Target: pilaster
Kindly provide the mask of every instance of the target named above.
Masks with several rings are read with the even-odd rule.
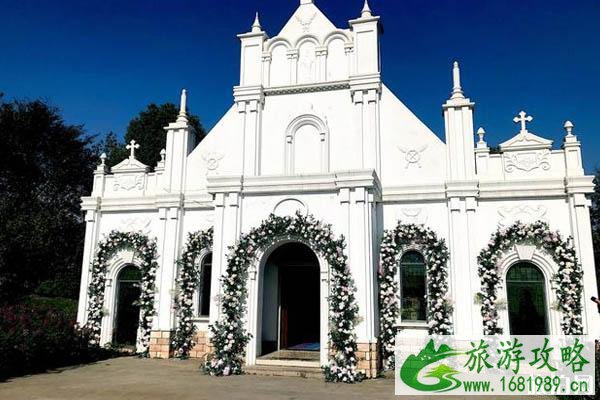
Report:
[[[85,215],[86,227],[85,232],[83,256],[80,283],[78,308],[77,315],[77,322],[81,325],[85,324],[87,318],[88,288],[90,280],[90,268],[94,257],[96,245],[98,241],[98,237],[101,215],[99,211],[99,199],[94,199],[92,204],[88,203],[88,199],[84,199],[84,203],[82,207],[86,210]],[[86,208],[90,206],[94,208]]]
[[[175,280],[177,272],[177,265],[176,261],[179,256],[179,251],[181,239],[181,223],[183,195],[172,195],[170,196],[162,196],[157,202],[159,226],[158,239],[159,252],[160,256],[159,261],[159,276],[157,280],[157,304],[158,318],[155,319],[153,330],[170,331],[173,329],[175,320],[173,309],[173,293],[175,289]]]
[[[337,174],[336,184],[339,188],[338,198],[347,217],[343,227],[347,243],[346,249],[350,268],[356,287],[356,300],[359,307],[360,321],[356,328],[357,342],[373,344],[377,342],[379,320],[377,298],[377,252],[375,240],[376,217],[375,212],[375,201],[380,198],[381,192],[380,184],[374,170],[364,170],[355,172]]]
[[[476,305],[474,303],[474,294],[479,290],[476,257],[475,241],[477,225],[476,220],[478,189],[476,181],[457,181],[455,182],[447,182],[446,187],[449,221],[449,232],[448,243],[450,254],[450,265],[449,272],[451,295],[455,303],[453,320],[454,324],[454,334],[469,337],[480,333],[481,325]]]
[[[241,177],[221,177],[215,176],[208,179],[208,190],[214,197],[215,216],[213,238],[213,259],[211,281],[211,291],[213,298],[221,295],[221,290],[220,277],[226,272],[227,262],[228,248],[236,243],[241,233],[241,193],[242,181]],[[213,323],[219,319],[220,313],[220,308],[217,302],[211,300],[210,311],[210,322]]]
[[[242,144],[243,172],[243,176],[255,176],[260,175],[261,165],[262,114],[264,105],[264,91],[262,86],[255,86],[251,87],[234,87],[234,96],[240,121],[240,125],[242,134]]]
[[[591,201],[585,196],[593,192],[594,188],[592,177],[581,176],[581,177],[566,178],[565,182],[568,198],[570,214],[571,230],[579,263],[583,270],[583,294],[582,292],[584,326],[588,329],[583,333],[598,337],[600,334],[600,318],[596,304],[588,300],[592,296],[598,296],[596,283],[597,281],[594,256],[591,225],[589,209]]]

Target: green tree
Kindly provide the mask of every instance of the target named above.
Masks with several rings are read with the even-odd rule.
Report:
[[[80,196],[89,194],[92,182],[92,173],[97,161],[97,150],[94,146],[94,138],[86,135],[82,127],[66,124],[57,109],[41,101],[19,101],[5,102],[0,98],[0,190],[0,301],[15,300],[21,295],[41,290],[48,294],[76,297],[78,291],[85,224],[80,210]]]
[[[175,104],[169,103],[158,105],[152,103],[129,122],[124,139],[124,143],[119,143],[113,132],[109,133],[103,142],[102,148],[107,155],[107,164],[112,167],[127,157],[128,151],[125,150],[125,145],[133,140],[140,144],[140,148],[136,152],[136,158],[153,169],[160,158],[160,151],[165,147],[166,139],[166,131],[163,129],[170,123],[175,122],[179,113],[179,109]],[[205,131],[198,117],[194,115],[188,115],[189,124],[196,130],[196,144],[205,137]]]
[[[594,192],[591,196],[591,202],[592,204],[590,210],[592,233],[594,255],[597,279],[600,278],[600,169],[596,169],[594,181],[595,189],[594,187]],[[600,292],[600,282],[597,280],[598,291]]]

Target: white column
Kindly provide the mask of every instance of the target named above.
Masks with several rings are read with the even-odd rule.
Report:
[[[359,307],[359,314],[361,319],[356,328],[357,340],[361,343],[371,343],[376,341],[377,308],[376,283],[376,269],[374,264],[373,247],[373,194],[363,187],[358,187],[350,190],[347,247],[350,268],[356,287],[356,300]]]
[[[453,319],[454,325],[454,334],[467,337],[471,337],[475,329],[474,324],[473,311],[475,308],[473,304],[473,297],[474,293],[472,285],[479,280],[473,281],[473,275],[471,272],[471,260],[469,248],[469,222],[467,217],[465,201],[458,197],[452,197],[448,199],[449,215],[449,239],[450,263],[449,275],[451,287],[451,296],[455,302]]]
[[[596,282],[597,277],[595,267],[589,210],[590,202],[582,193],[573,194],[569,199],[571,216],[572,232],[579,261],[583,270],[583,291],[582,295],[583,309],[584,334],[588,334],[596,338],[600,338],[600,316],[595,303],[591,302],[590,297],[594,296],[598,297]]]
[[[87,318],[88,288],[90,280],[90,270],[93,259],[97,241],[99,222],[101,213],[92,210],[87,210],[85,215],[86,225],[84,247],[83,255],[79,297],[77,317],[77,321],[81,326],[86,322]]]
[[[213,245],[213,259],[211,283],[211,291],[213,298],[221,295],[222,291],[220,280],[221,276],[226,272],[227,266],[227,256],[229,252],[228,247],[234,245],[239,237],[241,232],[241,223],[240,206],[241,198],[239,193],[215,193],[215,215]],[[211,301],[210,316],[211,323],[217,321],[220,315],[220,308],[216,301]]]
[[[359,141],[355,144],[358,144],[360,153],[359,155],[361,162],[361,168],[364,168],[365,164],[365,150],[364,135],[365,125],[364,106],[363,108],[364,100],[363,91],[359,90],[353,92],[352,96],[354,107],[354,124],[356,131],[355,136]]]
[[[175,281],[177,269],[176,261],[179,255],[180,229],[180,212],[179,207],[174,206],[172,207],[163,207],[159,208],[159,218],[161,222],[161,227],[160,248],[162,249],[159,262],[160,266],[157,282],[158,293],[157,300],[158,322],[154,324],[153,330],[167,331],[173,329],[174,324],[173,301],[173,292],[175,288]]]
[[[262,69],[263,77],[262,81],[264,87],[270,87],[270,71],[272,58],[271,54],[267,52],[268,53],[263,53],[262,60],[262,64],[263,68]]]
[[[297,84],[297,67],[299,54],[297,50],[290,50],[292,51],[288,51],[287,56],[289,60],[290,72],[290,85],[294,85]]]

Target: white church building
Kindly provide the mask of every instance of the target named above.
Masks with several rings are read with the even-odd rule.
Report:
[[[97,322],[100,342],[146,346],[151,357],[173,357],[173,337],[182,319],[176,304],[182,254],[192,233],[204,232],[213,239],[194,258],[197,270],[191,313],[195,331],[191,357],[202,357],[211,351],[208,326],[222,317],[222,276],[227,272],[228,258],[240,237],[273,215],[280,216],[308,215],[329,226],[337,238],[343,237],[358,313],[354,327],[359,369],[372,377],[382,365],[382,291],[383,237],[399,238],[400,227],[421,227],[448,250],[442,294],[453,334],[470,337],[483,334],[490,315],[495,326],[513,334],[561,334],[566,332],[564,303],[572,300],[580,332],[597,335],[600,321],[596,306],[586,299],[597,294],[588,197],[593,191],[592,177],[584,173],[579,143],[572,124],[566,121],[564,142],[556,144],[528,130],[532,117],[516,108],[514,137],[491,150],[483,129],[473,130],[474,103],[462,89],[458,62],[453,65],[449,97],[441,106],[445,127],[442,141],[387,88],[381,75],[380,20],[367,5],[345,28],[336,28],[311,0],[303,0],[278,35],[268,37],[257,16],[249,32],[237,35],[241,44],[239,85],[233,87],[233,105],[198,145],[186,114],[186,92],[182,93],[180,115],[169,127],[161,162],[151,168],[135,159],[135,149],[145,143],[127,145],[131,156],[111,169],[102,162],[95,171],[92,195],[82,199],[86,228],[78,322],[89,323],[93,301],[102,307]],[[330,269],[327,260],[300,237],[277,237],[251,261],[246,280],[245,330],[252,335],[245,348],[244,364],[324,366],[331,352],[329,334]],[[391,310],[394,328],[403,335],[425,335],[441,315],[430,311],[432,253],[423,247],[423,237],[401,240],[394,254],[393,287],[397,310]],[[91,267],[103,250],[101,244],[113,231],[138,233],[155,243],[156,264],[145,270],[139,268],[145,257],[138,248],[122,246],[106,261],[99,279]],[[491,268],[499,281],[492,298],[496,311],[482,308],[482,254],[518,223],[535,233],[503,238]],[[140,326],[140,284],[148,270],[153,274],[152,298],[152,315],[142,315],[151,332],[147,342]],[[540,221],[551,233],[544,237],[558,239],[577,255],[573,265],[552,253],[532,226]],[[565,269],[583,272],[583,277],[562,294],[555,280]]]

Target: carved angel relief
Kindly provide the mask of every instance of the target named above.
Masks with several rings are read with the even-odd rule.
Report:
[[[411,148],[411,149],[398,146],[397,147],[404,156],[405,166],[407,170],[409,166],[414,165],[421,169],[421,164],[420,162],[422,157],[422,153],[427,149],[428,145],[426,144],[418,148]]]
[[[550,170],[550,164],[548,159],[550,154],[550,150],[542,150],[538,151],[522,152],[517,152],[513,154],[509,153],[505,153],[503,154],[506,172],[512,172],[516,169],[522,170],[528,172],[534,169],[539,168],[546,170]]]
[[[300,16],[296,15],[295,19],[297,20],[302,27],[304,33],[308,33],[310,31],[312,22],[313,22],[316,16],[316,12],[309,17],[305,19],[306,18],[301,18]]]

